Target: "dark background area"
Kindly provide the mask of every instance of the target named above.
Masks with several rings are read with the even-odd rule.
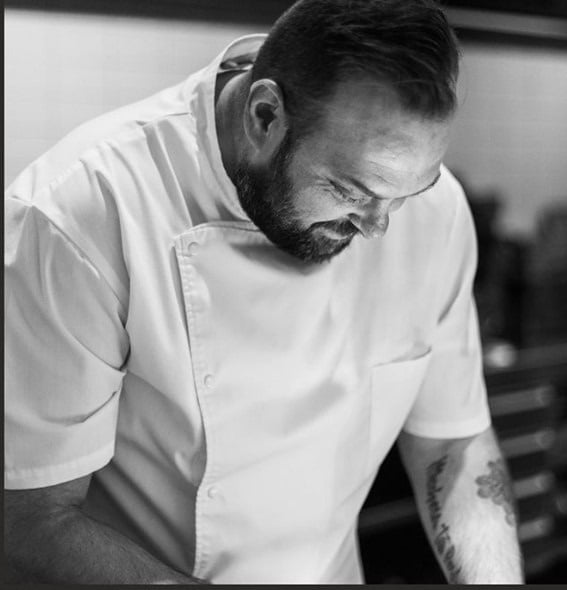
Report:
[[[149,16],[155,18],[181,18],[250,23],[271,23],[288,7],[292,4],[292,0],[152,0],[70,0],[5,0],[4,6],[23,9],[58,10],[77,12],[90,12],[110,14],[123,14],[135,16]],[[442,0],[441,4],[449,8],[456,8],[486,12],[502,12],[510,14],[550,17],[567,19],[567,3],[561,0]]]

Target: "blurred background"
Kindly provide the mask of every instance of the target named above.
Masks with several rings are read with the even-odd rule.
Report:
[[[528,583],[567,583],[567,0],[464,0],[442,2],[462,44],[462,67],[459,88],[461,107],[446,162],[465,187],[477,228],[479,244],[479,264],[475,286],[484,349],[485,369],[494,423],[511,468],[520,516],[520,533]],[[5,187],[22,169],[75,126],[106,111],[140,99],[180,81],[205,64],[237,36],[266,31],[281,12],[293,2],[286,0],[9,0],[5,2]],[[441,583],[443,579],[419,525],[407,480],[394,449],[387,458],[362,512],[359,524],[361,549],[368,583]]]

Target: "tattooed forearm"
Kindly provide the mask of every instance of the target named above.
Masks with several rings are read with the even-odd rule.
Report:
[[[440,527],[439,532],[434,539],[434,545],[442,560],[446,567],[448,581],[455,584],[464,582],[463,581],[460,576],[462,568],[457,566],[455,559],[456,550],[451,538],[448,524],[442,523]]]
[[[447,574],[447,578],[450,583],[461,583],[461,569],[456,562],[456,548],[452,541],[449,531],[449,526],[443,522],[439,527],[439,522],[442,515],[442,509],[440,497],[443,487],[439,482],[440,478],[446,467],[448,462],[448,455],[445,455],[429,465],[426,471],[426,502],[428,509],[433,531],[437,533],[434,539],[434,546],[445,567]]]
[[[491,498],[494,503],[503,507],[506,521],[510,526],[515,526],[516,520],[513,495],[509,478],[502,458],[495,461],[489,461],[488,465],[490,472],[474,479],[479,488],[477,494],[482,498]]]
[[[426,497],[426,501],[433,529],[434,530],[437,528],[441,514],[441,506],[439,501],[438,494],[442,491],[442,487],[438,485],[438,480],[446,465],[449,456],[445,455],[440,459],[430,464],[427,470]]]

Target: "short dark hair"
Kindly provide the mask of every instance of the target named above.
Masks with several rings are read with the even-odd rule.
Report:
[[[359,75],[369,76],[397,91],[402,108],[428,118],[444,119],[454,111],[457,103],[455,87],[458,74],[459,54],[456,38],[438,4],[432,0],[299,0],[276,21],[258,54],[252,73],[252,82],[262,78],[272,78],[282,89],[287,113],[295,124],[294,135],[303,135],[309,132],[322,114],[321,102],[329,98],[337,82]]]

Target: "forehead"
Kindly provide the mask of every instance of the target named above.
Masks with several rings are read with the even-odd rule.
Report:
[[[306,142],[305,153],[312,165],[327,169],[333,173],[382,178],[395,183],[405,182],[409,191],[413,182],[419,184],[435,176],[447,147],[450,124],[450,119],[441,121],[426,119],[413,113],[409,113],[401,108],[395,92],[386,86],[367,79],[354,79],[338,84],[333,94],[322,108],[322,113],[315,130]]]

